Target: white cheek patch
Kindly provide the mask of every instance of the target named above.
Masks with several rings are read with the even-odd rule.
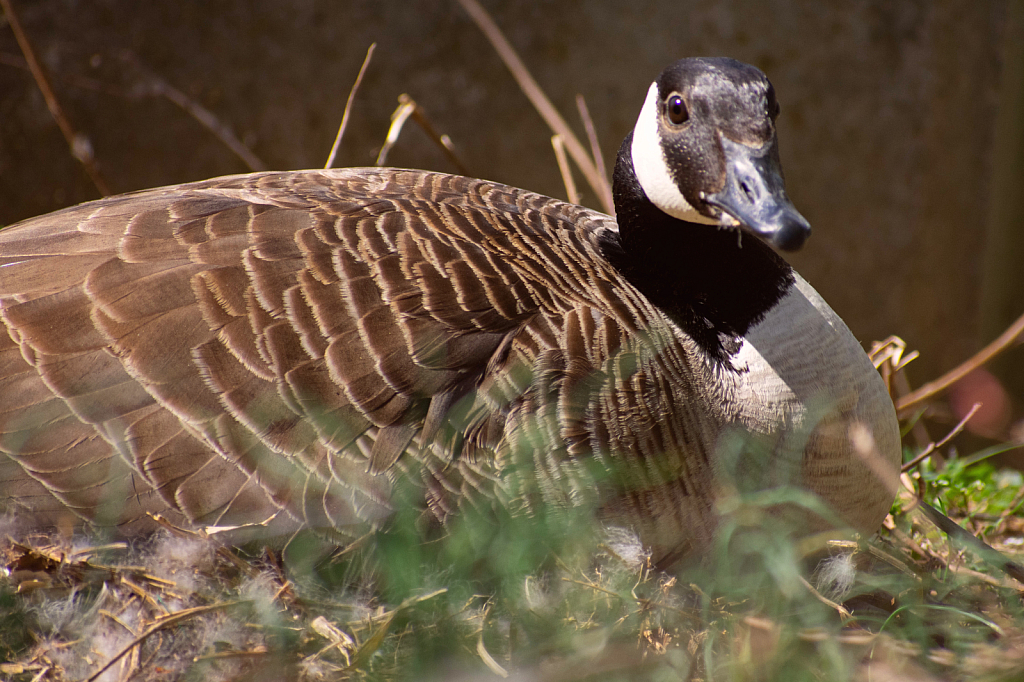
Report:
[[[658,100],[659,96],[657,83],[652,83],[634,129],[631,150],[634,171],[639,183],[650,201],[661,210],[674,217],[686,221],[719,226],[719,220],[702,215],[686,200],[673,179],[666,161],[659,132]]]

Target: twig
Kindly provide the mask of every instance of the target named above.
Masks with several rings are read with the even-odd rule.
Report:
[[[52,75],[51,79],[72,87],[117,97],[129,97],[128,93],[121,89],[111,86],[96,79],[79,75],[61,73]],[[15,54],[0,52],[0,65],[8,66],[30,72],[32,71],[24,57]]]
[[[220,610],[249,602],[249,600],[238,600],[234,601],[187,609],[176,612],[169,616],[162,618],[148,628],[131,643],[108,661],[97,671],[84,682],[93,682],[98,678],[115,663],[154,634],[167,627],[178,623],[184,620],[210,612]]]
[[[950,565],[949,568],[951,572],[959,576],[967,576],[994,586],[999,587],[1016,590],[1019,592],[1024,591],[1024,586],[1018,581],[1005,578],[1000,578],[978,571],[974,570],[958,565]]]
[[[122,60],[132,64],[142,75],[145,81],[140,88],[138,84],[128,91],[107,84],[95,79],[79,76],[57,76],[58,80],[70,86],[115,97],[138,99],[142,96],[153,96],[164,97],[182,109],[217,137],[253,171],[266,170],[266,165],[243,142],[238,139],[227,125],[223,123],[210,111],[181,91],[175,88],[145,67],[128,51],[121,55]],[[4,53],[0,53],[0,64],[32,71],[24,59]]]
[[[131,636],[136,636],[136,632],[124,622],[116,615],[105,609],[99,609],[97,614],[106,617],[121,627]]]
[[[932,453],[936,448],[936,444],[932,442],[919,454],[901,467],[901,472],[904,473],[913,469],[925,459],[932,454]]]
[[[516,80],[524,93],[554,133],[562,136],[568,152],[579,167],[599,199],[604,210],[608,213],[614,212],[611,190],[605,177],[601,175],[583,147],[559,113],[530,74],[525,65],[492,18],[476,0],[457,0],[460,4],[486,36]]]
[[[596,591],[601,592],[616,598],[622,601],[626,600],[619,594],[613,591],[609,590],[591,582],[584,582],[570,578],[561,578],[562,582],[570,583],[589,588]]]
[[[852,613],[842,605],[831,600],[823,595],[802,576],[798,576],[801,583],[813,596],[827,606],[836,611],[844,624],[853,618]]]
[[[981,407],[983,403],[975,403],[972,408],[964,418],[938,443],[932,442],[918,455],[909,462],[903,465],[901,469],[901,474],[911,470],[938,448],[940,448],[947,444],[953,438],[962,431],[966,424]]]
[[[249,149],[233,132],[230,127],[223,123],[209,110],[142,64],[132,53],[125,51],[121,56],[122,60],[132,64],[144,77],[150,94],[163,96],[182,109],[219,139],[254,172],[267,170],[266,164]]]
[[[872,544],[865,544],[864,546],[868,554],[881,560],[901,572],[908,577],[919,582],[922,581],[921,577],[907,566],[903,561],[894,557]]]
[[[885,520],[884,525],[894,539],[901,542],[913,552],[915,552],[926,560],[930,558],[945,565],[945,563],[938,555],[933,552],[927,550],[909,535],[900,530],[894,523],[890,523],[891,515]]]
[[[406,122],[410,118],[419,125],[436,144],[456,168],[460,174],[469,175],[467,167],[456,151],[450,137],[439,133],[427,116],[423,108],[407,94],[404,93],[398,97],[400,105],[392,115],[392,121],[384,144],[381,149],[375,162],[375,166],[383,166],[390,151],[395,145]]]
[[[327,161],[324,168],[328,169],[332,167],[336,159],[337,155],[349,118],[354,98],[363,78],[371,59],[376,46],[375,41],[369,47],[355,81],[350,91],[344,110],[342,119]]]
[[[1024,332],[1024,314],[996,339],[964,363],[937,379],[900,398],[896,403],[897,412],[902,417],[909,413],[913,407],[943,392],[971,372],[987,363],[1000,353],[1013,345]]]
[[[399,96],[399,102],[408,102],[413,105],[412,118],[440,148],[445,155],[455,166],[460,174],[466,175],[470,174],[466,165],[457,153],[450,137],[444,134],[440,134],[427,116],[425,109],[405,93]]]
[[[608,178],[607,173],[593,121],[583,95],[578,93],[576,97],[577,108],[584,126],[585,130],[591,150],[591,157],[595,164],[598,174],[603,178]]]
[[[564,141],[560,135],[553,135],[551,141],[566,190],[569,203],[578,204],[580,199],[567,158],[565,148]]]
[[[158,612],[162,612],[161,616],[166,616],[170,613],[166,607],[140,586],[131,581],[125,575],[119,575],[120,583],[128,588],[132,592],[145,602],[154,610]]]
[[[0,0],[0,4],[36,83],[42,94],[50,112],[66,140],[72,154],[83,166],[92,181],[102,196],[111,195],[111,190],[96,166],[92,146],[88,137],[75,131],[66,116],[48,80],[44,70],[36,56],[27,35],[24,31],[15,13],[10,0]]]

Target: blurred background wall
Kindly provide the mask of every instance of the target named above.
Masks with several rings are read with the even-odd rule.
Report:
[[[1023,187],[1024,47],[1021,0],[852,0],[838,4],[809,0],[555,1],[483,0],[541,85],[579,132],[574,99],[581,92],[590,107],[608,164],[634,121],[646,89],[664,65],[683,55],[725,55],[753,63],[769,73],[782,103],[780,135],[789,193],[815,229],[813,239],[792,260],[866,344],[896,333],[923,354],[910,369],[912,382],[920,384],[964,361],[1024,311]],[[354,79],[370,42],[378,42],[336,165],[372,165],[401,92],[423,104],[436,126],[454,139],[472,174],[565,198],[546,128],[486,41],[454,0],[240,0],[148,2],[129,0],[11,0],[72,124],[91,144],[100,171],[115,193],[250,170],[224,144],[152,84],[167,84],[217,116],[272,170],[323,166]],[[27,68],[9,26],[0,23],[0,225],[98,197],[97,190],[73,158]],[[455,171],[421,131],[408,126],[388,165]],[[1011,392],[1024,395],[1024,349],[1018,347],[995,369]]]

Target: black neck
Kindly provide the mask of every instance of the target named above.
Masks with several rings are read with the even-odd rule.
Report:
[[[710,225],[685,222],[663,212],[650,201],[637,181],[630,151],[633,137],[630,133],[620,150],[613,180],[613,189],[620,240],[605,245],[605,252],[611,263],[655,305],[664,311],[712,357],[722,359],[736,350],[737,341],[774,306],[795,281],[791,267],[768,246],[755,236]]]

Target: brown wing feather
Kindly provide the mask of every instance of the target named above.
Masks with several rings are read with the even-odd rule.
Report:
[[[130,532],[151,528],[146,512],[198,524],[262,524],[285,533],[309,526],[332,538],[350,536],[389,517],[391,488],[397,475],[423,480],[427,510],[441,519],[466,500],[554,498],[566,503],[566,462],[587,455],[611,460],[613,443],[638,453],[667,448],[662,395],[685,401],[685,380],[653,388],[643,382],[692,372],[675,338],[649,343],[665,322],[602,258],[597,242],[615,228],[606,216],[492,183],[423,172],[355,169],[238,176],[114,197],[38,218],[0,232],[0,305],[6,330],[0,340],[0,495],[15,512],[33,509],[36,523],[58,523],[64,513],[92,523],[116,523]],[[501,472],[524,458],[528,476],[511,484]],[[643,486],[656,488],[664,480],[645,473]]]

